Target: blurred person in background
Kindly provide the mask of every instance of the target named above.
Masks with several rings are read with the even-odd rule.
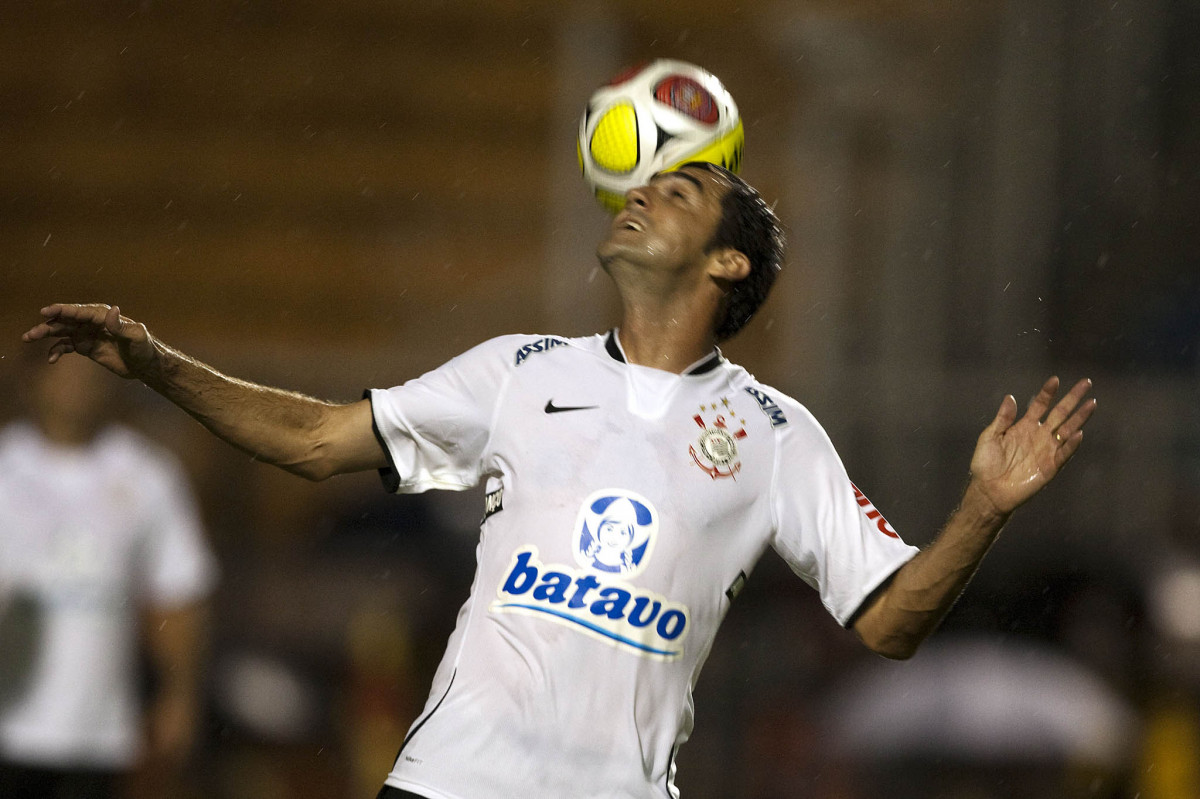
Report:
[[[217,578],[216,563],[206,544],[194,501],[180,465],[167,453],[108,416],[112,383],[83,359],[72,359],[53,368],[30,362],[22,380],[28,416],[0,428],[0,797],[11,799],[99,799],[118,795],[123,777],[141,766],[165,774],[182,769],[196,736],[207,625],[206,599]]]
[[[313,480],[378,468],[390,491],[463,490],[486,481],[487,498],[475,581],[437,673],[424,713],[411,727],[379,798],[506,799],[513,796],[675,797],[675,757],[693,727],[691,692],[722,619],[760,556],[771,546],[819,593],[828,612],[880,655],[909,658],[945,615],[1014,510],[1047,485],[1078,449],[1096,401],[1085,398],[1091,381],[1080,381],[1058,400],[1058,378],[1048,379],[1022,416],[1011,394],[979,437],[963,499],[933,543],[920,552],[905,543],[850,480],[830,441],[804,407],[725,360],[716,345],[738,332],[765,299],[783,259],[783,234],[775,214],[752,186],[712,164],[687,164],[631,191],[596,252],[623,303],[619,328],[588,337],[504,336],[487,341],[424,376],[349,404],[332,403],[231,378],[166,345],[113,305],[56,305],[42,308],[43,321],[24,334],[28,343],[51,338],[50,362],[82,353],[121,376],[140,379],[229,442],[257,458]],[[620,550],[620,559],[597,559],[598,545]]]

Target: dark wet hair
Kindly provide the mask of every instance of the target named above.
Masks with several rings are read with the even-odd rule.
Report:
[[[749,260],[751,269],[746,278],[732,285],[714,326],[714,335],[719,342],[729,339],[746,325],[765,300],[782,266],[785,247],[785,236],[778,217],[758,192],[744,180],[724,167],[708,162],[690,162],[680,166],[706,169],[725,178],[731,186],[722,198],[722,216],[713,237],[706,246],[706,252],[728,247],[743,253]]]

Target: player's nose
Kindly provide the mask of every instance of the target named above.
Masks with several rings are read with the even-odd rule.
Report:
[[[648,205],[651,188],[649,185],[643,185],[631,189],[625,193],[626,203],[635,205],[643,208]]]

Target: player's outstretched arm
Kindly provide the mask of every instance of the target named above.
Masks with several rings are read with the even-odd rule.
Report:
[[[995,418],[981,434],[971,463],[971,476],[962,500],[935,541],[904,566],[853,626],[866,645],[878,653],[895,658],[910,658],[922,641],[935,629],[965,587],[1012,512],[1048,484],[1077,452],[1083,437],[1082,429],[1096,408],[1096,400],[1084,398],[1092,386],[1089,380],[1080,381],[1055,404],[1060,381],[1054,376],[1047,381],[1019,420],[1017,403],[1011,395],[1005,397]]]
[[[217,436],[260,459],[312,480],[322,479],[340,473],[386,466],[386,456],[373,433],[370,406],[366,400],[345,406],[232,378],[172,348],[153,336],[144,325],[120,314],[119,307],[100,304],[55,304],[40,310],[44,320],[22,335],[26,342],[53,340],[48,356],[50,364],[72,351],[90,358],[117,375],[140,380],[194,417]]]

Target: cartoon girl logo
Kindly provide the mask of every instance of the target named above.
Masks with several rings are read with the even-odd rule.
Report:
[[[640,573],[648,563],[658,525],[656,512],[648,500],[634,493],[620,489],[606,489],[593,494],[583,503],[576,525],[574,540],[574,553],[576,561],[581,567],[601,573],[631,577]]]

